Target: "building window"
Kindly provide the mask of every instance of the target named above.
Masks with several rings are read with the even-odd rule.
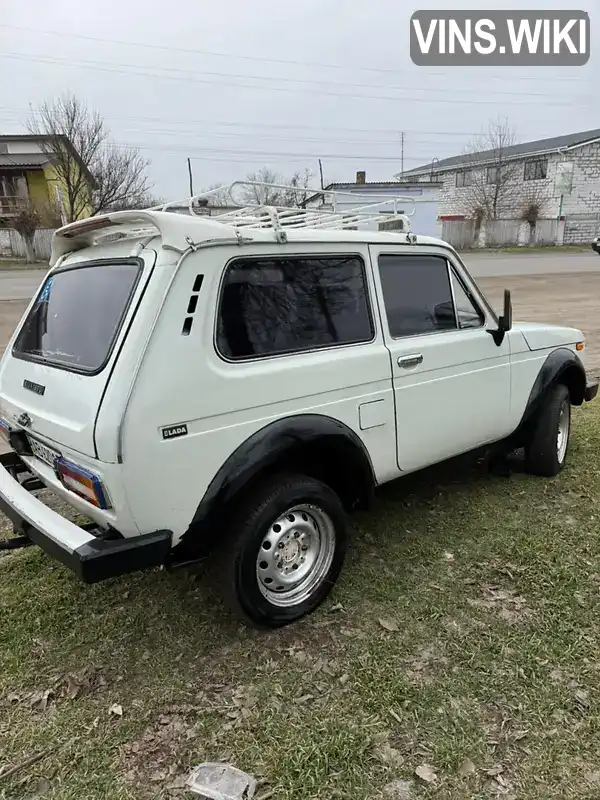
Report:
[[[218,351],[225,357],[233,360],[253,358],[370,341],[375,334],[369,307],[364,263],[358,256],[303,256],[299,257],[248,258],[235,260],[227,268],[220,303],[217,338]]]
[[[496,166],[492,166],[487,168],[486,180],[488,184],[497,184],[500,172],[500,168]]]
[[[473,170],[463,170],[456,173],[456,187],[467,187],[472,185],[473,181]]]
[[[537,180],[547,179],[548,159],[536,159],[538,160],[527,161],[524,166],[524,181]]]

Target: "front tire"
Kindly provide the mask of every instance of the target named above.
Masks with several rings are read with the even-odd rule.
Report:
[[[221,565],[220,573],[227,600],[249,622],[257,627],[276,628],[291,623],[312,612],[327,596],[341,571],[346,549],[347,531],[346,515],[337,495],[324,483],[304,475],[289,475],[272,478],[258,485],[243,501],[233,517],[233,536],[225,545],[220,557]]]
[[[527,471],[533,474],[546,477],[555,477],[565,466],[570,437],[571,423],[571,408],[569,391],[565,385],[559,384],[552,389],[535,422],[532,437],[525,450]]]

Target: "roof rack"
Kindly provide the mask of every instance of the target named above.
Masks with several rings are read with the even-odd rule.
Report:
[[[321,197],[321,206],[306,208],[300,203],[292,206],[275,205],[259,201],[284,192],[293,199],[305,193],[305,189],[292,186],[252,181],[237,181],[178,201],[171,201],[151,209],[157,211],[186,212],[191,215],[205,217],[210,215],[209,201],[214,197],[230,199],[233,210],[211,217],[212,220],[236,227],[281,229],[315,229],[326,230],[355,229],[374,221],[383,222],[382,213],[385,213],[385,223],[395,220],[402,221],[402,233],[411,232],[410,217],[415,213],[415,201],[411,196],[376,195],[330,190],[318,190],[312,197]],[[242,187],[246,188],[246,196],[241,204],[235,200],[234,191]],[[342,206],[350,199],[354,202],[361,199],[368,201],[357,207],[353,206],[344,210]],[[256,196],[257,203],[247,203],[248,190]],[[407,203],[412,205],[410,212],[406,213],[404,209]],[[392,205],[392,210],[384,209]]]
[[[194,239],[182,212],[201,219],[205,226],[203,239],[211,242],[242,241],[242,231],[262,230],[274,232],[277,241],[286,241],[289,229],[321,231],[351,229],[356,230],[369,223],[385,221],[386,227],[393,219],[402,221],[397,231],[411,239],[410,217],[415,211],[415,200],[410,197],[383,195],[377,196],[330,190],[319,191],[316,196],[322,198],[321,205],[315,208],[307,208],[300,206],[278,206],[259,203],[242,206],[236,203],[233,191],[239,187],[250,187],[257,197],[267,199],[270,193],[282,192],[304,194],[306,189],[282,185],[248,181],[236,181],[229,185],[217,188],[199,195],[141,210],[115,211],[70,223],[55,231],[52,241],[51,266],[73,251],[107,241],[161,235],[163,240],[162,247],[183,251]],[[211,197],[215,196],[231,198],[234,209],[213,217],[208,206]],[[343,200],[349,198],[355,203],[362,196],[370,201],[358,207],[353,206],[343,209]],[[403,207],[408,203],[413,204],[410,213],[406,214]]]

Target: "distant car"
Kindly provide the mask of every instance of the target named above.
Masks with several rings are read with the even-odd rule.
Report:
[[[600,237],[595,237],[593,241],[591,246],[592,248],[596,253],[600,254]]]

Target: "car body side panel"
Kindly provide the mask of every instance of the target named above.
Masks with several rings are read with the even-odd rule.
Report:
[[[340,474],[346,474],[343,469],[351,464],[351,473],[347,476],[357,490],[357,495],[364,494],[363,500],[370,500],[375,483],[375,476],[369,453],[363,442],[353,430],[336,419],[319,414],[298,414],[279,419],[266,425],[241,444],[222,465],[209,485],[197,508],[188,530],[182,537],[182,544],[191,539],[214,540],[219,534],[203,523],[212,518],[212,514],[246,488],[264,469],[273,467],[293,457],[298,447],[324,441],[336,452],[338,459],[345,462],[339,465]],[[202,549],[202,542],[194,542]]]
[[[563,367],[571,365],[579,365],[585,375],[585,369],[575,350],[574,346],[554,347],[532,351],[528,346],[522,332],[515,328],[509,332],[511,345],[511,406],[510,411],[511,427],[513,431],[517,429],[523,420],[526,410],[530,406],[536,384],[540,390],[546,389],[552,382]]]
[[[352,245],[346,253],[359,254],[366,264],[375,333],[372,342],[238,362],[225,361],[216,351],[214,341],[220,283],[226,263],[241,252],[235,247],[212,248],[191,254],[185,259],[167,297],[135,383],[123,426],[123,455],[127,468],[127,495],[140,529],[166,527],[173,531],[175,544],[191,523],[198,505],[215,475],[235,450],[261,429],[279,419],[300,414],[318,414],[339,420],[360,439],[371,458],[377,483],[398,477],[395,449],[395,424],[389,353],[384,344],[370,275],[367,245]],[[269,246],[263,243],[257,255],[340,254],[340,244],[325,245],[303,244]],[[375,401],[380,404],[367,427],[361,425],[360,407]],[[187,314],[196,275],[204,275],[194,314]],[[172,426],[185,434],[163,439],[163,429]],[[184,321],[192,317],[188,335],[183,335]],[[150,486],[147,479],[150,464],[153,471]],[[253,252],[250,246],[243,251],[244,257]]]

